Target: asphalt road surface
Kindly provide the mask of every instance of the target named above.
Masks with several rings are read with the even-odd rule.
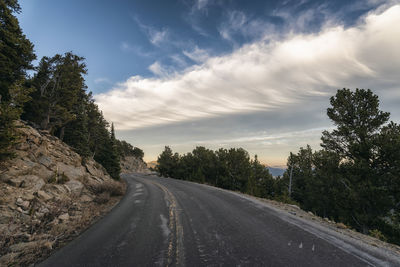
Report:
[[[190,182],[137,174],[123,176],[128,184],[127,193],[118,205],[107,215],[69,244],[40,264],[42,266],[216,266],[400,266],[400,260],[393,254],[380,248],[369,246],[335,232],[313,222],[307,221],[269,206],[265,203],[231,192]]]

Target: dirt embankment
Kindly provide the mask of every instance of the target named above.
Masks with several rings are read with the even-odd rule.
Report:
[[[97,218],[108,211],[119,201],[125,190],[125,185],[112,179],[101,165],[92,160],[85,161],[67,145],[54,136],[39,131],[20,122],[21,139],[15,150],[16,157],[0,164],[0,266],[25,266],[43,260],[56,249],[72,239],[94,222]]]

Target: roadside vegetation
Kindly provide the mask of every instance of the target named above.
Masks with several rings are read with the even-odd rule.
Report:
[[[345,224],[360,232],[400,245],[400,125],[389,120],[390,114],[379,109],[379,99],[371,90],[359,89],[352,91],[348,89],[340,89],[330,100],[331,107],[327,109],[327,114],[336,128],[332,131],[323,131],[321,139],[321,150],[315,151],[308,145],[295,153],[290,153],[287,162],[287,169],[283,176],[275,179],[256,157],[251,159],[247,151],[241,148],[210,150],[203,147],[197,147],[190,153],[182,155],[175,153],[168,147],[159,155],[157,170],[163,176],[209,184],[226,189],[238,191],[259,197],[297,204],[303,209],[325,218]],[[291,195],[289,193],[289,177],[291,170],[293,179]]]
[[[1,38],[0,49],[0,162],[12,158],[14,145],[18,143],[19,138],[16,123],[21,118],[36,128],[47,132],[58,137],[81,155],[84,161],[89,158],[93,159],[101,164],[114,179],[119,179],[120,173],[120,158],[130,155],[143,157],[143,151],[115,138],[114,126],[105,120],[102,113],[92,98],[92,93],[87,91],[84,77],[87,72],[85,59],[70,52],[42,58],[37,66],[33,66],[32,61],[36,59],[34,52],[34,46],[22,32],[15,14],[21,11],[17,0],[0,1],[0,34]],[[28,76],[27,71],[31,71],[32,75]]]

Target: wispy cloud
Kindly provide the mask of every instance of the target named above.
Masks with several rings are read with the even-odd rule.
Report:
[[[95,79],[94,82],[96,84],[105,83],[110,84],[112,83],[110,79],[106,77],[99,77]]]
[[[154,53],[146,51],[141,47],[139,46],[133,45],[125,41],[124,41],[122,42],[121,42],[119,47],[121,51],[126,52],[131,52],[143,57],[151,57],[155,54]]]
[[[204,62],[210,57],[208,52],[204,49],[199,48],[197,45],[190,51],[184,50],[183,53],[184,55],[193,61],[198,63],[202,63]]]
[[[168,39],[168,30],[164,28],[165,29],[158,30],[154,30],[156,29],[149,28],[149,29],[148,33],[150,42],[154,45],[159,45]]]
[[[186,62],[185,58],[182,58],[184,57],[178,54],[172,54],[174,55],[170,55],[169,58],[174,62],[174,66],[175,65],[179,68],[183,68],[188,66],[187,62]]]
[[[356,87],[377,89],[379,94],[395,95],[399,91],[400,77],[400,54],[397,47],[400,42],[400,26],[400,5],[395,5],[381,13],[377,12],[368,14],[358,25],[348,28],[339,25],[323,27],[318,33],[306,34],[302,33],[289,35],[284,39],[271,39],[267,42],[262,39],[240,47],[230,54],[206,59],[201,65],[193,66],[181,72],[161,78],[143,78],[136,75],[107,93],[96,95],[96,101],[104,112],[106,118],[117,123],[120,129],[130,129],[176,122],[187,121],[199,118],[209,118],[226,114],[251,112],[259,110],[275,112],[282,110],[292,110],[293,112],[305,105],[310,97],[332,95],[336,89],[344,87]],[[161,66],[153,65],[153,72],[163,73]]]
[[[194,30],[199,34],[206,37],[209,37],[209,33],[202,27],[200,22],[202,17],[205,16],[203,15],[208,16],[208,5],[209,7],[211,1],[209,0],[195,0],[191,6],[189,13],[185,16],[185,20],[189,23],[193,30]]]
[[[227,19],[222,24],[219,29],[219,32],[222,38],[233,42],[234,40],[232,35],[238,32],[242,32],[241,33],[245,32],[246,28],[245,26],[248,20],[246,16],[243,12],[239,11],[229,11],[227,14]]]
[[[159,61],[155,61],[155,62],[148,67],[148,68],[151,72],[157,76],[165,78],[166,77],[171,75],[172,71],[171,69],[167,67],[162,65]]]
[[[150,43],[156,46],[160,46],[163,43],[168,41],[169,40],[169,36],[170,34],[168,28],[164,28],[166,27],[160,29],[143,23],[136,17],[134,17],[134,19],[139,26],[142,31],[147,35]]]
[[[206,7],[209,2],[209,0],[196,0],[193,6],[195,8],[198,10],[202,10]]]

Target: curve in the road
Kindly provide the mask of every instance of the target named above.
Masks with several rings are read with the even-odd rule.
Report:
[[[136,174],[123,176],[128,185],[126,194],[119,204],[106,216],[72,242],[43,262],[39,266],[400,266],[398,255],[381,248],[372,247],[349,237],[344,236],[321,225],[297,217],[272,207],[265,203],[244,195],[208,186],[184,181]]]

